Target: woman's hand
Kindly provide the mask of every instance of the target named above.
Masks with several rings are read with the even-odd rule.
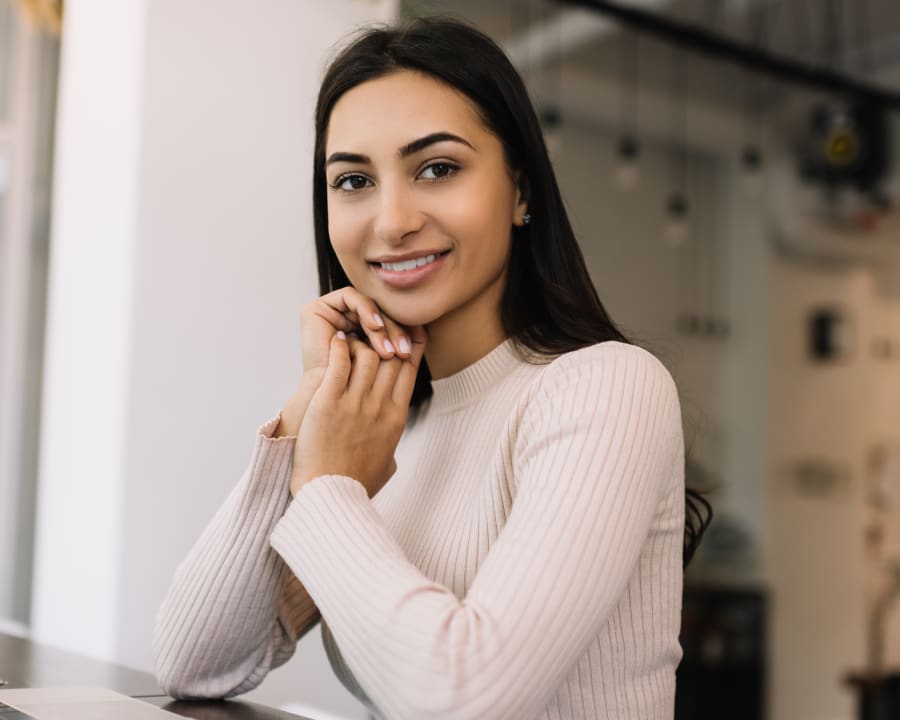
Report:
[[[303,370],[325,369],[329,362],[329,350],[331,341],[337,331],[361,333],[367,337],[372,348],[382,360],[388,360],[395,356],[409,359],[412,349],[409,335],[403,328],[381,312],[373,300],[352,287],[345,287],[322,296],[304,306],[301,315],[302,352]]]
[[[301,312],[302,357],[303,373],[299,387],[283,408],[280,421],[273,433],[274,437],[295,436],[298,432],[309,401],[321,382],[328,364],[330,342],[338,331],[364,334],[379,357],[386,360],[393,357],[410,358],[412,347],[409,333],[379,310],[375,302],[352,287],[345,287],[322,296],[305,305]]]
[[[348,476],[363,484],[370,498],[380,490],[396,469],[394,453],[406,422],[409,404],[425,345],[425,334],[423,328],[415,328],[410,334],[411,352],[407,360],[396,357],[384,359],[364,343],[341,332],[332,336],[325,373],[306,410],[295,447],[290,486],[293,495],[307,482],[321,475],[332,474]]]

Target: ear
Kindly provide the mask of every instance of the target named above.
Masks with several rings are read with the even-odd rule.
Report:
[[[527,190],[527,182],[522,175],[520,171],[517,171],[514,178],[516,183],[516,193],[514,219],[513,224],[516,226],[521,227],[525,225],[523,218],[528,211]]]

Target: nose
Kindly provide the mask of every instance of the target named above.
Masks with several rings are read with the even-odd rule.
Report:
[[[387,244],[394,245],[401,244],[407,236],[421,229],[424,221],[424,215],[417,204],[414,189],[410,187],[402,180],[384,179],[379,189],[379,200],[376,217],[374,223],[374,231],[377,239]]]

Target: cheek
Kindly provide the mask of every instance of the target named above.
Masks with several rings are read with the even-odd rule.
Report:
[[[514,190],[499,172],[485,173],[468,189],[467,196],[455,206],[455,216],[462,237],[477,238],[476,247],[481,256],[493,257],[498,254],[504,255],[508,249],[511,236],[514,213]]]
[[[350,213],[343,211],[329,213],[328,231],[332,246],[340,262],[348,276],[353,280],[353,275],[358,272],[357,267],[361,263],[360,256],[360,250],[364,236],[363,224]]]
[[[463,213],[459,215],[458,225],[460,237],[470,239],[468,250],[482,262],[493,264],[504,260],[509,252],[511,239],[511,218],[506,206],[506,198],[486,195],[481,203],[470,203]]]

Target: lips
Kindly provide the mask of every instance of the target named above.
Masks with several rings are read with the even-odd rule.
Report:
[[[395,288],[410,288],[422,283],[436,273],[444,263],[446,257],[450,251],[444,251],[424,255],[420,254],[404,258],[381,259],[369,263],[377,276],[386,284]]]
[[[442,250],[436,249],[434,250],[425,250],[397,255],[385,255],[374,258],[368,261],[371,264],[387,264],[392,265],[400,263],[407,263],[410,261],[424,261],[417,264],[425,264],[425,258],[435,259],[431,256],[436,256],[446,254],[450,250]],[[413,268],[410,265],[408,269]]]

